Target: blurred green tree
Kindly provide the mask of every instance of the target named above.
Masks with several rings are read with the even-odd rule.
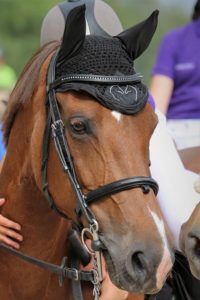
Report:
[[[13,66],[18,73],[21,71],[24,65],[36,50],[39,46],[39,37],[40,29],[43,18],[48,10],[55,5],[59,1],[53,0],[35,0],[31,1],[21,0],[0,0],[0,47],[5,48],[6,57],[9,64]]]

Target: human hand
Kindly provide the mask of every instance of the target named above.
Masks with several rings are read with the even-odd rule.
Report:
[[[109,275],[107,271],[105,260],[103,256],[102,257],[102,264],[103,278],[101,284],[101,294],[99,300],[123,300],[127,299],[128,296],[128,292],[120,289],[115,286],[111,281]],[[81,269],[87,271],[91,270],[93,267],[93,263],[92,258],[90,262],[87,266],[83,267],[82,265]],[[91,241],[87,239],[86,243],[89,247],[89,249],[91,245]]]
[[[99,300],[123,300],[127,299],[128,295],[128,292],[120,289],[115,286],[111,281],[109,275],[106,270],[105,278],[104,276],[101,287],[101,294]]]
[[[22,235],[19,233],[17,232],[21,230],[21,226],[5,217],[1,214],[0,215],[0,242],[2,242],[9,246],[18,249],[20,248],[20,243],[23,239]],[[5,203],[5,199],[0,198],[0,207]]]

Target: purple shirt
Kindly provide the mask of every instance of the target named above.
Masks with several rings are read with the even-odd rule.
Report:
[[[149,94],[148,101],[148,102],[152,107],[155,111],[155,103],[153,98],[151,94]]]
[[[200,17],[199,19],[184,26],[174,30],[166,34],[161,43],[156,63],[153,69],[153,74],[161,74],[170,77],[174,82],[174,88],[167,114],[167,119],[200,119]]]

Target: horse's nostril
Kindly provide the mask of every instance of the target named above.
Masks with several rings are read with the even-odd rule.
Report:
[[[196,243],[195,248],[194,250],[196,255],[200,258],[200,240],[198,239],[196,239]]]
[[[191,248],[192,246],[195,255],[199,258],[200,258],[200,238],[194,235],[190,234],[189,237],[189,243]]]
[[[200,279],[200,236],[199,232],[194,231],[189,233],[185,240],[185,244],[184,251],[185,254],[188,259],[189,265],[190,265],[190,269],[194,277],[196,277],[199,281]]]
[[[134,273],[142,277],[145,277],[146,273],[147,265],[144,254],[143,252],[137,251],[139,252],[135,252],[132,256],[132,265]]]

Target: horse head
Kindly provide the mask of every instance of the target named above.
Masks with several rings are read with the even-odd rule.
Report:
[[[183,224],[181,228],[180,239],[180,246],[181,250],[187,258],[192,274],[198,279],[200,279],[200,217],[199,219],[200,213],[200,204],[198,204],[195,208],[188,221]]]
[[[186,169],[191,171],[193,171],[189,173],[191,178],[192,182],[192,186],[195,190],[194,195],[192,195],[190,202],[192,212],[190,216],[186,222],[182,225],[180,235],[179,242],[180,240],[180,246],[181,250],[187,258],[192,274],[198,279],[200,279],[200,255],[199,257],[200,249],[200,217],[199,219],[200,213],[200,205],[198,204],[199,200],[198,194],[195,193],[200,193],[199,188],[199,178],[198,174],[200,173],[200,166],[199,161],[200,147],[191,147],[193,148],[188,148],[181,150],[179,150],[179,154]],[[189,180],[188,183],[189,186]],[[196,199],[196,201],[193,200]]]
[[[19,160],[18,165],[23,165],[23,172],[26,164],[33,175],[35,183],[42,195],[48,189],[51,205],[73,222],[83,227],[87,227],[92,218],[97,221],[99,239],[111,279],[115,285],[130,292],[149,293],[155,293],[161,288],[173,265],[173,252],[169,234],[156,199],[157,185],[151,178],[149,168],[149,141],[157,123],[157,119],[153,109],[147,101],[148,97],[147,89],[132,66],[132,61],[142,54],[149,44],[157,24],[157,12],[153,13],[147,20],[114,37],[85,36],[85,21],[84,6],[73,9],[68,17],[62,42],[59,48],[53,43],[46,46],[37,56],[41,56],[45,52],[47,57],[41,66],[39,75],[31,96],[31,101],[21,103],[17,113],[13,112],[15,119],[14,125],[8,122],[8,115],[12,110],[12,102],[8,108],[6,125],[8,133],[11,128],[8,146],[8,152],[16,139],[22,136],[27,149],[21,148],[22,153],[29,152],[25,159]],[[52,127],[53,137],[48,140],[46,134]],[[83,202],[77,206],[77,193]],[[41,167],[47,171],[41,177]],[[20,126],[21,134],[15,135]],[[61,136],[62,142],[58,142]],[[89,201],[87,206],[85,200]]]

